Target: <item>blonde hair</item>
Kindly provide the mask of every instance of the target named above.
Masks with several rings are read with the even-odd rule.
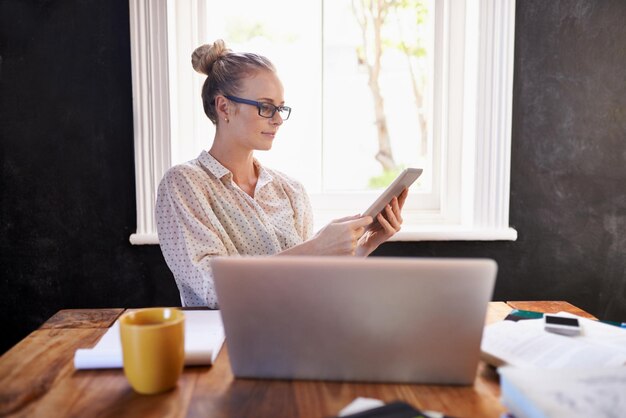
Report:
[[[202,89],[202,96],[204,111],[213,124],[217,124],[218,117],[215,105],[215,98],[218,94],[225,95],[237,95],[241,89],[242,80],[258,71],[263,70],[275,72],[275,67],[267,58],[253,53],[236,53],[227,48],[223,40],[217,39],[212,45],[206,44],[196,48],[192,54],[191,59],[194,70],[207,76]]]

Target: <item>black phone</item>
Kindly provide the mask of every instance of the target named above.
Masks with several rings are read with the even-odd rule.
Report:
[[[544,317],[544,328],[546,331],[563,335],[572,336],[580,335],[581,331],[579,322],[577,318],[568,317],[551,315],[546,314]]]

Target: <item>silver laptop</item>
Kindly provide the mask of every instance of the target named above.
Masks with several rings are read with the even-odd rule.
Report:
[[[223,320],[229,356],[234,376],[244,378],[302,379],[346,381],[446,384],[472,384],[476,376],[480,345],[488,303],[491,299],[497,271],[496,261],[485,259],[453,259],[322,257],[286,257],[267,257],[215,258],[212,263],[217,294]]]

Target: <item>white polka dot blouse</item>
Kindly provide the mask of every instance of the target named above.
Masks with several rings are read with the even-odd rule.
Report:
[[[207,152],[203,151],[198,158],[170,168],[159,185],[156,206],[156,218],[159,241],[163,255],[176,280],[183,306],[199,306],[218,307],[210,265],[211,258],[215,256],[272,255],[303,242],[311,237],[313,225],[312,209],[308,196],[300,183],[277,171],[263,167],[255,160],[259,176],[253,198],[242,190],[233,180],[232,173]]]

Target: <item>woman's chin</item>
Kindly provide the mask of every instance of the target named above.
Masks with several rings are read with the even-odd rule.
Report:
[[[273,144],[273,140],[266,140],[268,141],[264,141],[258,144],[258,148],[257,149],[261,151],[267,151],[271,149]]]

